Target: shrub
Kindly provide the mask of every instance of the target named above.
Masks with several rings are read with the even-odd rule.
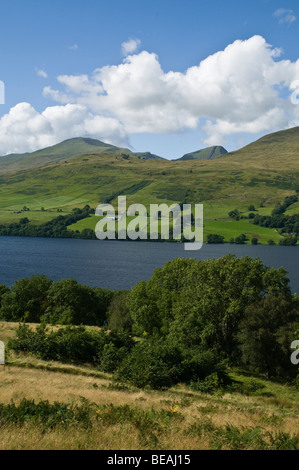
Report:
[[[211,393],[221,387],[223,383],[222,379],[218,376],[217,372],[214,372],[206,377],[204,380],[191,381],[190,386],[191,390],[198,391],[206,393]]]
[[[224,243],[224,237],[220,235],[216,234],[208,234],[207,237],[207,243],[212,244],[220,244]]]
[[[0,425],[4,426],[8,424],[13,424],[19,426],[24,426],[27,422],[41,425],[44,430],[52,429],[58,426],[68,427],[72,425],[76,426],[81,425],[85,428],[91,427],[92,421],[92,417],[94,414],[93,406],[85,399],[81,404],[71,404],[55,402],[52,404],[47,400],[36,403],[34,400],[29,400],[24,398],[17,406],[13,401],[9,404],[0,403]]]
[[[279,240],[279,245],[290,246],[295,246],[297,243],[297,237],[295,236],[289,236],[284,238],[283,238]]]
[[[269,294],[264,298],[254,304],[250,305],[245,309],[244,316],[240,324],[239,331],[237,335],[240,349],[242,362],[247,368],[253,372],[265,373],[268,376],[276,377],[279,376],[287,376],[294,373],[292,365],[289,357],[289,347],[294,330],[294,324],[299,320],[299,307],[298,300],[290,298],[281,293],[274,295]]]
[[[244,244],[248,239],[245,234],[242,234],[238,236],[235,239],[235,243],[238,244]]]
[[[104,345],[103,349],[99,352],[98,357],[99,369],[105,372],[112,373],[119,367],[122,362],[128,355],[135,344],[129,335],[123,332],[112,331],[107,337],[107,341]]]
[[[121,364],[116,374],[116,379],[123,381],[128,382],[139,388],[142,388],[148,386],[154,389],[166,388],[171,386],[176,382],[175,377],[175,372],[168,359],[166,354],[172,354],[162,345],[154,345],[146,340],[136,345],[128,356]]]
[[[228,213],[229,217],[234,218],[232,219],[239,220],[240,218],[240,213],[238,209],[235,209],[233,210]]]
[[[116,375],[117,379],[129,382],[140,388],[148,386],[154,389],[167,388],[179,382],[189,383],[190,381],[203,380],[208,376],[216,372],[219,382],[226,381],[225,363],[221,362],[216,354],[211,351],[200,351],[195,349],[186,349],[170,344],[165,340],[154,337],[136,344],[127,358],[121,363]]]
[[[115,332],[107,333],[104,331],[87,330],[84,326],[69,326],[61,328],[56,331],[48,331],[45,324],[40,324],[34,332],[27,324],[20,324],[16,333],[16,338],[12,339],[8,342],[8,347],[18,352],[29,352],[45,360],[58,360],[63,362],[76,363],[90,363],[100,367],[102,361],[105,368],[112,368],[107,366],[110,350],[110,365],[111,363],[111,347],[115,355],[120,359],[129,352],[134,343],[132,339],[124,333],[119,334]],[[119,364],[116,361],[115,367]]]
[[[109,329],[118,330],[125,330],[130,332],[132,327],[132,321],[129,309],[127,305],[127,299],[129,292],[127,291],[122,291],[115,295],[110,304],[107,312],[108,326]]]

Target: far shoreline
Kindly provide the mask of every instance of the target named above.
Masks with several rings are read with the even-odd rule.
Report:
[[[100,241],[105,241],[134,242],[138,242],[161,243],[172,244],[174,243],[179,244],[190,243],[194,243],[194,241],[184,240],[178,240],[156,239],[140,239],[132,240],[128,238],[126,239],[120,239],[116,238],[112,239],[106,238],[101,240],[96,237],[68,236],[50,236],[40,235],[32,236],[25,234],[0,234],[0,238],[3,237],[11,237],[28,238],[32,239],[36,238],[55,239],[81,240]],[[209,246],[218,245],[227,245],[250,246],[258,246],[293,247],[299,246],[299,241],[294,245],[283,244],[275,243],[259,243],[241,242],[243,243],[225,241],[221,242],[216,242],[210,243],[205,241],[202,245],[211,245]]]

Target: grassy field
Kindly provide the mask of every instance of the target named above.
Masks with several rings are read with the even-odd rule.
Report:
[[[16,356],[10,352],[5,368],[0,365],[0,387],[1,393],[0,406],[8,405],[13,402],[20,405],[24,399],[33,400],[45,409],[57,402],[62,406],[61,413],[68,406],[82,416],[70,414],[67,421],[55,414],[55,423],[49,427],[41,422],[30,420],[28,410],[26,421],[18,424],[1,424],[0,450],[78,450],[127,450],[160,449],[164,450],[249,449],[298,449],[298,431],[299,403],[298,392],[293,387],[269,381],[259,377],[250,377],[239,371],[231,371],[231,376],[238,382],[239,390],[206,394],[192,391],[182,384],[164,391],[142,390],[114,382],[109,374],[99,372],[87,366],[68,365],[57,362],[47,362],[25,355]],[[6,343],[14,334],[18,324],[0,322],[0,339]]]
[[[285,196],[293,194],[293,190],[262,184],[256,186],[249,183],[254,175],[263,171],[249,168],[242,169],[242,177],[237,177],[223,157],[217,159],[217,168],[214,161],[180,162],[172,162],[156,160],[141,160],[134,158],[123,160],[119,156],[103,155],[90,157],[87,162],[81,157],[73,158],[69,164],[62,163],[9,175],[3,175],[0,187],[0,223],[6,224],[17,221],[25,216],[34,224],[39,224],[58,216],[57,209],[62,210],[62,215],[69,213],[76,207],[83,207],[88,204],[95,209],[99,203],[108,201],[117,209],[117,197],[125,194],[127,198],[127,206],[134,203],[142,203],[148,208],[150,203],[203,203],[205,225],[208,234],[214,225],[209,222],[217,220],[220,224],[215,224],[216,233],[223,234],[227,240],[244,232],[249,233],[256,232],[261,243],[266,242],[269,238],[277,240],[280,238],[274,230],[269,230],[269,236],[257,227],[253,229],[248,219],[243,219],[240,229],[232,224],[227,224],[228,212],[236,208],[246,216],[250,204],[256,205],[257,213],[270,214],[276,202],[282,201]],[[87,227],[94,228],[93,220],[87,219],[71,229],[80,230]],[[12,212],[21,211],[25,206],[31,210],[17,214]]]
[[[247,236],[249,242],[253,237],[257,238],[259,243],[263,244],[267,244],[268,240],[272,239],[277,244],[282,237],[274,229],[270,229],[256,225],[250,224],[245,220],[236,221],[234,220],[210,220],[204,219],[204,242],[206,242],[208,233],[216,233],[224,236],[224,241],[227,242],[232,238],[236,237],[243,233]],[[85,228],[95,230],[96,225],[100,218],[96,216],[92,216],[81,220],[69,226],[69,229],[72,230],[81,232]],[[133,217],[127,217],[127,224],[135,218]],[[149,222],[150,218],[148,218],[148,234],[149,232]]]
[[[215,220],[217,221],[212,221],[204,220],[204,232],[205,240],[209,233],[215,233],[220,234],[224,237],[224,241],[227,242],[232,238],[239,236],[241,234],[245,234],[249,241],[253,238],[257,238],[259,243],[263,244],[267,244],[268,240],[272,239],[277,244],[282,237],[274,229],[270,229],[256,225],[250,224],[246,220],[234,221],[236,220],[223,221]]]

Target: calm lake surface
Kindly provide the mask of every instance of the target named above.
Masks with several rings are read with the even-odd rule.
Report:
[[[129,289],[139,281],[149,279],[156,268],[161,267],[169,260],[179,257],[194,258],[198,259],[219,258],[230,252],[239,257],[247,255],[256,258],[260,258],[265,265],[277,268],[282,266],[287,270],[292,291],[299,294],[299,247],[238,245],[227,244],[219,245],[205,244],[199,251],[184,251],[184,244],[178,243],[127,241],[60,239],[16,237],[0,237],[0,283],[10,286],[18,279],[38,274],[44,274],[54,281],[69,278],[74,278],[80,283],[94,287],[98,286],[114,290]]]

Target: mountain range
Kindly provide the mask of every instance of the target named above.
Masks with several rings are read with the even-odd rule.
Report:
[[[164,158],[149,152],[134,152],[126,148],[119,147],[105,143],[99,140],[88,138],[79,137],[68,139],[55,145],[32,152],[17,154],[11,154],[0,157],[0,172],[25,170],[30,168],[43,166],[48,164],[57,163],[81,155],[100,155],[104,153],[109,154],[137,157],[141,159],[162,159]],[[204,159],[211,160],[228,152],[223,147],[217,146],[207,148],[188,153],[177,160],[189,160]]]
[[[94,139],[88,138],[78,137],[76,138],[68,139],[62,142],[52,146],[29,153],[30,152],[19,154],[11,154],[0,157],[0,172],[24,170],[27,169],[46,165],[50,163],[56,163],[81,155],[101,155],[102,153],[121,154],[148,159],[159,159],[162,158],[149,152],[137,152],[135,153],[128,149],[119,147]]]
[[[0,225],[19,221],[24,215],[24,207],[31,209],[26,215],[32,224],[39,224],[57,217],[57,211],[67,214],[71,213],[73,208],[88,205],[94,208],[102,202],[117,204],[118,195],[127,195],[127,204],[140,203],[147,206],[152,203],[202,203],[204,207],[204,233],[221,233],[226,239],[244,233],[264,243],[269,239],[279,241],[280,236],[275,230],[253,226],[248,219],[248,206],[254,206],[258,215],[269,215],[277,203],[283,201],[286,196],[293,195],[299,191],[299,127],[293,128],[269,134],[234,152],[227,152],[221,147],[217,146],[187,154],[176,160],[168,160],[147,152],[134,152],[93,139],[85,138],[70,139],[54,146],[31,153],[9,155],[0,157]],[[96,220],[91,217],[78,222],[74,229],[80,231],[84,228],[94,228]],[[237,208],[240,214],[240,220],[231,220],[227,213]],[[299,213],[299,202],[288,208],[287,213]]]

